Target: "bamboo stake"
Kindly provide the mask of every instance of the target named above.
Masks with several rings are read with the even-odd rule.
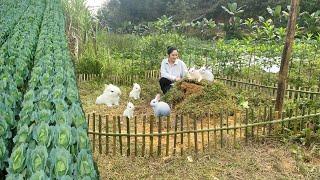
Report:
[[[142,139],[142,157],[144,157],[145,153],[145,146],[146,142],[145,144],[146,140],[145,142],[145,136],[143,136]],[[146,133],[146,116],[143,116],[143,135],[147,134]]]
[[[135,123],[134,132],[135,136],[137,133],[137,118],[135,115],[134,120],[134,125]],[[137,142],[138,140],[136,135],[135,137],[135,155],[136,157],[138,153],[137,152]]]
[[[105,129],[106,133],[106,155],[110,154],[109,153],[109,138],[108,134],[109,130],[109,117],[110,116],[106,115],[106,125]]]
[[[174,138],[174,142],[173,155],[177,154],[176,153],[176,148],[177,136],[176,131],[177,133],[177,125],[178,119],[178,115],[177,114],[175,120],[174,124],[175,122],[174,129],[174,133],[175,131]]]
[[[127,138],[127,156],[130,156],[130,126],[129,119],[130,118],[126,117],[127,129],[127,135],[128,133]]]
[[[101,115],[99,115],[99,122],[98,126],[99,130],[99,153],[102,154],[102,147],[101,132],[102,132],[101,129]]]
[[[122,148],[123,150],[122,145],[122,136],[119,136],[119,140],[120,150],[120,155],[124,154],[123,153]],[[121,121],[120,116],[117,116],[118,122],[118,129],[120,135],[121,133]]]
[[[248,127],[245,127],[245,143],[248,144]],[[248,125],[248,109],[246,109],[245,122],[246,125]]]
[[[221,127],[220,134],[220,147],[223,148],[223,129],[222,131],[223,123],[223,110],[220,110],[220,129]]]
[[[152,158],[153,154],[153,128],[154,116],[150,116],[150,155]]]
[[[113,136],[113,155],[116,155],[116,136]],[[113,133],[116,133],[116,118],[117,117],[113,116]]]
[[[162,126],[161,119],[163,118],[159,117],[158,120],[158,134],[159,132],[158,139],[158,151],[157,152],[159,153],[157,153],[159,157],[161,154],[161,135],[162,131],[161,133],[162,129],[161,124]]]
[[[180,153],[181,151],[181,156],[182,156],[184,152],[183,151],[183,119],[184,119],[182,115],[181,118],[181,126],[180,131],[181,129],[181,136],[180,134],[181,138],[181,144],[180,149],[181,147]]]
[[[204,132],[201,132],[201,136],[202,148],[203,153],[205,151],[204,140]],[[202,131],[203,129],[203,121],[201,118],[201,124],[200,122],[201,128]]]
[[[195,117],[193,121],[194,131],[194,135],[195,149],[195,153],[198,154],[198,147],[197,132],[197,126],[196,119]]]

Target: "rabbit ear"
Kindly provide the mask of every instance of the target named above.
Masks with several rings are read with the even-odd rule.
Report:
[[[160,94],[157,94],[155,98],[155,99],[159,101],[160,99]]]

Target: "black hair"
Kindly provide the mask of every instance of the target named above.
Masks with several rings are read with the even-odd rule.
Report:
[[[176,47],[168,46],[167,49],[167,54],[169,55],[175,50],[179,51],[178,50]]]

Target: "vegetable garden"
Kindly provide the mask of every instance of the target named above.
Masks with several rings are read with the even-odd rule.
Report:
[[[87,126],[80,102],[74,70],[74,66],[69,55],[67,40],[65,34],[65,21],[61,1],[30,0],[19,3],[12,1],[5,1],[2,11],[6,12],[1,22],[9,30],[1,31],[1,41],[0,60],[1,68],[0,72],[1,80],[1,112],[0,131],[1,137],[0,144],[1,148],[0,159],[1,176],[7,179],[45,179],[49,178],[62,179],[97,179],[98,177],[94,164],[88,137],[86,132]],[[8,24],[5,20],[10,20]]]

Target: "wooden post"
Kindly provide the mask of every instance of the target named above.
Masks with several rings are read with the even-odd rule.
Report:
[[[195,153],[198,154],[198,146],[197,131],[197,121],[196,123],[197,120],[195,116],[193,121],[194,131],[194,135],[195,149]]]
[[[162,129],[161,125],[162,127],[162,121],[161,123],[162,118],[160,116],[158,119],[158,148],[157,155],[160,156],[161,154],[161,140],[162,138],[161,137]]]
[[[134,130],[134,134],[137,135],[137,118],[135,115],[134,120],[134,125],[135,123]],[[136,157],[138,153],[137,152],[137,145],[138,137],[136,136],[134,137],[135,141],[135,155]]]
[[[245,141],[246,145],[248,142],[248,126],[247,128],[248,122],[248,117],[249,119],[248,114],[248,109],[246,109],[245,120],[245,126],[246,124],[245,131]]]
[[[94,131],[93,138],[93,152],[95,152],[95,148],[96,144],[95,142],[96,138],[96,135],[95,132],[96,134],[95,129],[95,113],[93,113],[93,133]]]
[[[143,133],[142,140],[142,157],[144,157],[145,153],[145,146],[146,142],[145,144],[146,140],[145,142],[146,137],[144,136],[146,132],[146,116],[143,116],[143,130],[142,135]]]
[[[130,118],[126,117],[127,131],[127,156],[130,156],[130,126],[129,119]]]
[[[170,155],[169,154],[169,137],[170,123],[170,116],[168,116],[167,119],[167,123],[166,127],[167,129],[166,144],[166,156]]]
[[[290,18],[289,19],[287,26],[287,31],[286,40],[283,51],[280,69],[278,80],[278,85],[276,101],[275,110],[282,113],[284,97],[287,80],[289,64],[289,61],[291,57],[293,42],[294,42],[295,30],[297,15],[298,8],[299,4],[299,0],[291,0]]]
[[[272,108],[270,105],[269,112],[269,121],[271,121],[275,119],[273,116],[273,113]],[[271,122],[269,125],[268,135],[271,135],[272,126]]]
[[[205,150],[205,148],[204,143],[205,145],[204,140],[204,132],[202,131],[201,133],[201,136],[202,148],[203,153]],[[201,131],[202,129],[203,130],[203,121],[201,118]]]
[[[180,147],[181,151],[181,157],[183,154],[183,118],[184,120],[183,115],[181,115],[181,129],[180,127],[181,133],[181,147],[180,145],[181,149]]]
[[[187,135],[188,139],[188,151],[191,147],[191,139],[190,135],[191,137],[190,132],[190,116],[188,113],[187,120],[187,129],[188,131]]]
[[[122,143],[121,128],[121,121],[120,116],[117,116],[118,121],[118,125],[119,139],[120,151],[120,155],[124,154],[123,153],[122,150],[123,148],[122,147]]]
[[[98,127],[99,135],[98,139],[99,143],[99,153],[102,154],[102,145],[101,132],[102,132],[101,129],[101,115],[99,115],[99,122]]]
[[[223,110],[220,110],[220,144],[222,149],[223,145],[223,129],[222,131],[223,123]]]
[[[150,117],[150,155],[152,158],[153,154],[153,127],[154,117],[152,114]]]
[[[217,149],[217,133],[216,126],[217,128],[216,124],[216,120],[213,116],[214,131],[214,149]]]
[[[113,155],[116,155],[116,136],[113,136]],[[116,118],[117,117],[113,116],[113,132],[115,135],[116,131]]]
[[[176,153],[176,148],[177,136],[176,132],[177,134],[177,128],[178,116],[177,114],[175,119],[174,126],[174,134],[175,132],[174,137],[174,142],[173,155],[177,154]]]
[[[228,124],[229,118],[229,110],[227,107],[226,114],[226,121],[227,133],[229,136],[229,122]]]
[[[106,155],[110,154],[109,153],[109,135],[108,137],[109,129],[109,121],[108,123],[109,119],[109,117],[107,114],[106,119],[106,125],[105,129],[106,133]]]

